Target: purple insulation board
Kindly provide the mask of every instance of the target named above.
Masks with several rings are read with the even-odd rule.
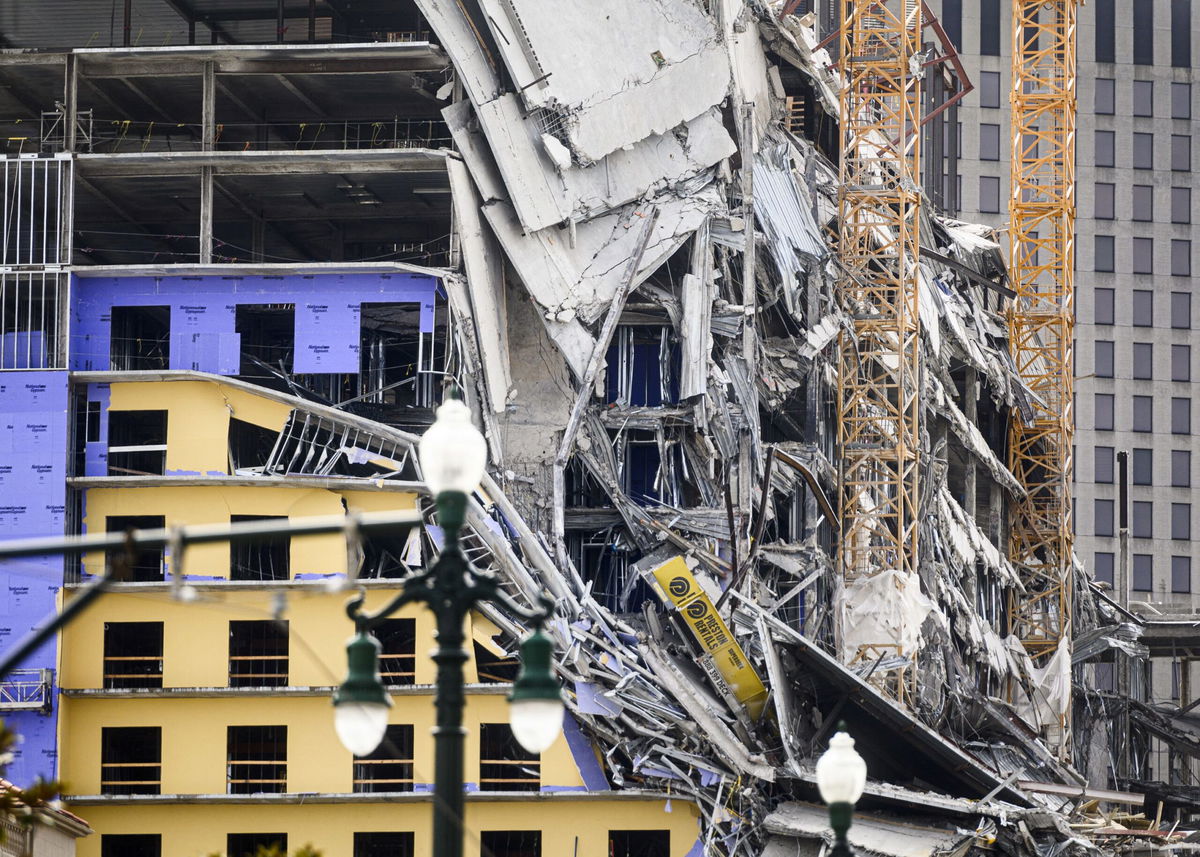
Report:
[[[0,540],[64,534],[68,432],[68,379],[65,371],[0,372]],[[54,613],[63,578],[63,558],[56,555],[4,561],[0,566],[0,650],[7,649]],[[56,727],[57,705],[47,715],[39,711],[0,711],[0,716],[23,737],[5,777],[20,785],[29,785],[38,775],[52,777],[56,772]],[[56,642],[47,643],[19,667],[26,670],[56,669]],[[10,676],[6,681],[27,679]],[[56,680],[50,694],[56,693]]]
[[[272,276],[72,277],[72,350],[69,367],[77,371],[109,371],[111,364],[112,307],[164,306],[170,309],[169,367],[232,376],[239,372],[241,335],[237,328],[238,306],[294,304],[295,312],[293,372],[300,373],[358,373],[361,305],[382,302],[420,305],[420,331],[432,332],[440,282],[430,275],[395,273],[328,274]]]

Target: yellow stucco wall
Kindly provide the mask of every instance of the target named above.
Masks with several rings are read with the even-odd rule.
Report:
[[[99,857],[103,832],[162,833],[162,854],[172,857],[205,857],[212,853],[224,853],[227,832],[288,832],[290,850],[310,843],[328,857],[351,857],[354,832],[381,831],[413,831],[415,854],[425,857],[431,853],[430,805],[426,800],[402,803],[278,806],[80,806],[71,808],[94,826],[98,833],[78,842],[78,857]],[[486,802],[467,800],[466,811],[465,857],[480,857],[479,832],[494,830],[541,830],[543,857],[608,857],[608,830],[670,830],[671,857],[685,857],[696,842],[698,812],[687,801],[667,800],[560,800]]]

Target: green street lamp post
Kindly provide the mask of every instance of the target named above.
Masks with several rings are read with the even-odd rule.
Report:
[[[854,740],[847,734],[843,722],[831,740],[827,750],[818,760],[816,766],[816,778],[821,797],[828,804],[831,827],[835,835],[835,842],[829,857],[852,857],[853,851],[848,843],[847,834],[852,822],[854,806],[863,793],[866,782],[866,763],[854,749]]]
[[[478,487],[486,464],[486,443],[471,422],[469,409],[457,398],[450,398],[438,409],[436,421],[420,440],[419,457],[425,481],[434,496],[445,545],[432,567],[401,582],[402,591],[379,611],[363,612],[364,595],[360,593],[347,604],[347,614],[355,622],[356,634],[347,647],[349,670],[345,681],[334,694],[335,728],[341,742],[358,757],[374,752],[385,735],[391,702],[380,679],[378,664],[381,647],[371,629],[408,603],[424,602],[436,615],[438,646],[432,657],[437,665],[433,827],[433,857],[461,857],[463,850],[464,693],[462,668],[468,657],[464,647],[463,623],[470,609],[477,603],[494,600],[535,628],[521,644],[521,668],[510,698],[510,720],[515,739],[531,753],[541,753],[553,743],[562,729],[563,705],[559,685],[552,671],[552,644],[540,628],[553,612],[553,602],[542,596],[540,610],[530,610],[512,600],[492,577],[477,573],[466,560],[459,541],[470,493]]]

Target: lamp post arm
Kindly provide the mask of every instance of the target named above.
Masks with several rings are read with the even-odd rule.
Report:
[[[433,568],[416,576],[406,578],[401,581],[402,591],[385,605],[376,611],[366,613],[362,609],[366,595],[365,590],[360,589],[358,594],[347,602],[345,609],[348,617],[355,623],[356,630],[361,631],[369,630],[407,604],[419,602],[433,606],[434,591],[430,584]]]

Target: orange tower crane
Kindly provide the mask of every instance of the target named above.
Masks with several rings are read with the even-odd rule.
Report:
[[[1013,0],[1011,118],[1010,279],[1016,294],[1009,312],[1009,342],[1018,372],[1033,394],[1030,416],[1010,421],[1009,466],[1026,490],[1025,497],[1011,506],[1009,556],[1021,577],[1024,589],[1009,598],[1010,630],[1022,641],[1035,666],[1063,672],[1069,689],[1073,550],[1071,488],[1073,428],[1073,296],[1075,195],[1074,164],[1076,100],[1076,0]],[[1056,738],[1060,756],[1066,757],[1070,742],[1070,700],[1062,701]]]

